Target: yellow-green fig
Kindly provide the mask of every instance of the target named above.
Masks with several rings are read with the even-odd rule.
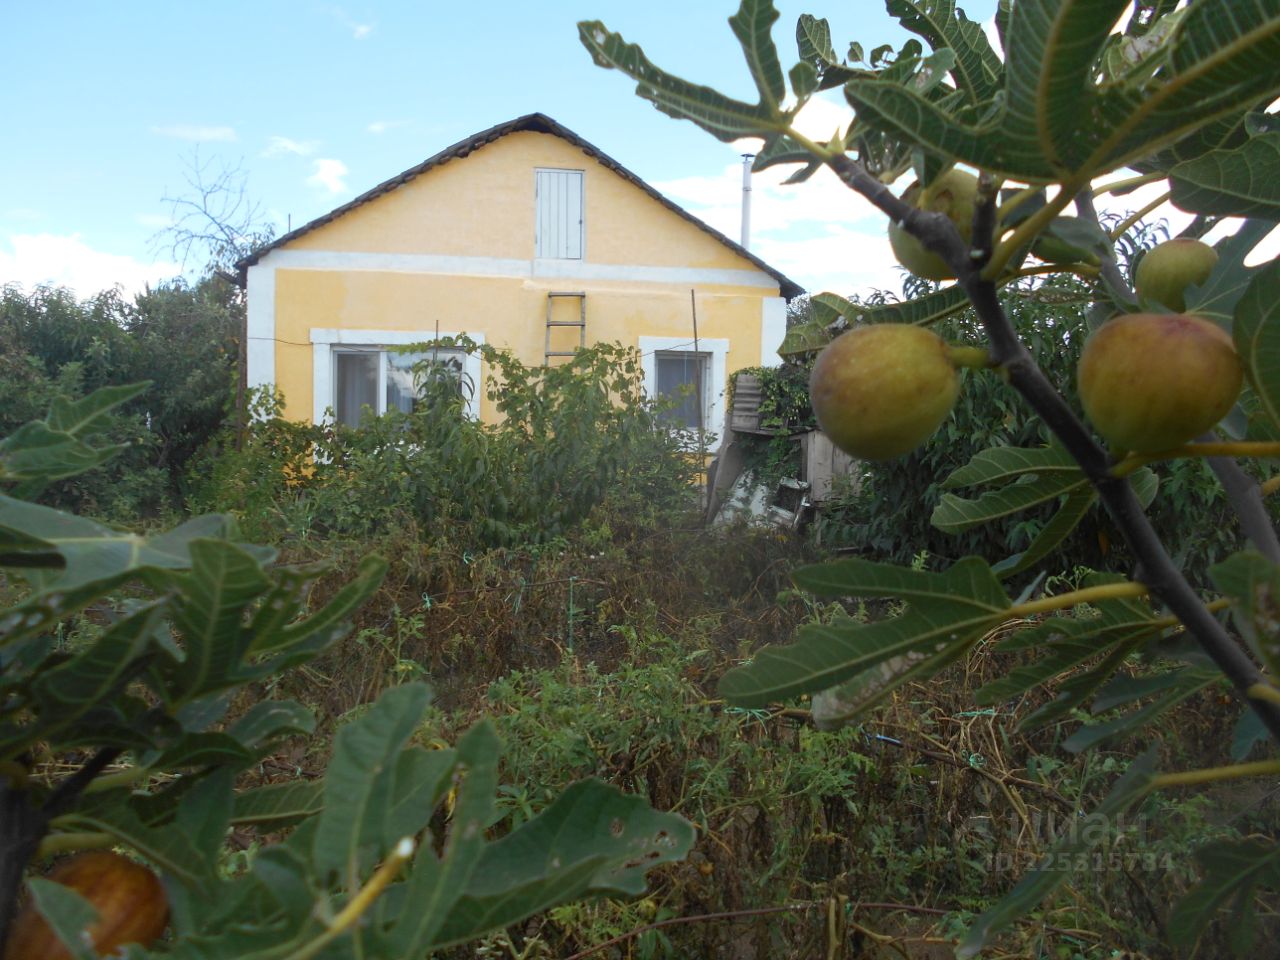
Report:
[[[1100,434],[1114,447],[1135,452],[1151,452],[1178,447],[1214,426],[1234,406],[1242,385],[1243,370],[1230,335],[1211,321],[1188,314],[1123,314],[1105,323],[1087,339],[1078,367],[1078,390],[1086,415]]]
[[[905,324],[882,324],[854,328],[832,341],[817,358],[810,377],[810,398],[819,425],[836,446],[855,457],[874,460],[887,460],[909,452],[930,437],[952,409],[959,389],[959,378],[944,341],[927,328]]]
[[[1186,309],[1185,291],[1188,286],[1202,284],[1207,280],[1218,260],[1218,254],[1211,246],[1198,240],[1185,238],[1175,238],[1160,244],[1144,255],[1136,268],[1134,280],[1136,292],[1145,300],[1153,301],[1180,313]]]
[[[939,177],[922,191],[918,183],[913,183],[903,195],[903,200],[919,209],[945,214],[956,227],[966,244],[971,240],[973,219],[978,189],[978,178],[964,170],[952,169]],[[890,244],[899,263],[917,276],[936,281],[954,278],[955,274],[942,258],[929,251],[913,236],[897,223],[891,221],[888,232]]]

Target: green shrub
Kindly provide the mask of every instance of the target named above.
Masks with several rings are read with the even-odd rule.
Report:
[[[424,395],[413,411],[366,418],[360,427],[302,425],[283,420],[274,401],[258,397],[255,418],[240,451],[225,445],[192,499],[201,508],[226,509],[281,536],[362,539],[399,525],[411,524],[426,537],[440,536],[476,548],[551,541],[580,525],[601,503],[612,502],[618,514],[632,509],[638,522],[659,512],[687,510],[694,503],[693,466],[676,436],[659,424],[652,404],[644,398],[641,371],[635,351],[604,343],[581,350],[561,367],[527,367],[505,351],[463,340],[461,346],[481,352],[491,375],[489,397],[501,419],[491,425],[466,417],[461,396],[449,380],[424,378]]]

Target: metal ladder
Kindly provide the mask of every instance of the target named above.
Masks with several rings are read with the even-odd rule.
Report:
[[[555,351],[551,350],[552,331],[554,327],[579,327],[579,348],[585,346],[586,314],[586,293],[582,291],[550,291],[547,295],[545,348],[544,365],[549,365],[552,358],[572,357],[577,351]],[[577,298],[579,302],[579,320],[553,320],[553,303],[556,298]]]

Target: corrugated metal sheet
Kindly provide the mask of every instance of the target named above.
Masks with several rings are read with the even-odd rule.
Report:
[[[563,259],[581,259],[583,234],[583,171],[555,169],[536,169],[536,257]]]

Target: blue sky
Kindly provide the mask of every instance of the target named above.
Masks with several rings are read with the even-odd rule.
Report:
[[[9,131],[8,148],[0,152],[0,282],[66,281],[85,296],[118,281],[131,291],[176,272],[168,251],[153,241],[172,213],[162,197],[190,193],[184,178],[196,154],[213,168],[237,165],[247,177],[247,191],[279,229],[300,225],[473,132],[525,113],[541,110],[575,131],[692,211],[736,238],[740,203],[740,146],[720,143],[691,124],[672,120],[635,96],[625,76],[596,68],[577,40],[576,21],[595,17],[644,47],[653,60],[672,71],[743,97],[755,96],[727,21],[736,0],[558,0],[480,5],[437,1],[332,4],[291,0],[207,4],[136,2],[10,5],[3,17],[9,82],[0,91],[0,106]],[[881,216],[827,177],[790,189],[777,185],[786,172],[772,171],[756,178],[753,212],[753,250],[806,287],[850,293],[876,286],[899,288],[901,278],[889,258]],[[810,3],[779,0],[780,19],[774,33],[786,66],[794,61],[794,23],[802,11],[829,17],[838,51],[855,38],[867,47],[906,39],[879,2]],[[805,113],[813,133],[830,133],[847,112],[835,97]],[[996,0],[979,0],[966,6],[973,19],[989,21]]]

